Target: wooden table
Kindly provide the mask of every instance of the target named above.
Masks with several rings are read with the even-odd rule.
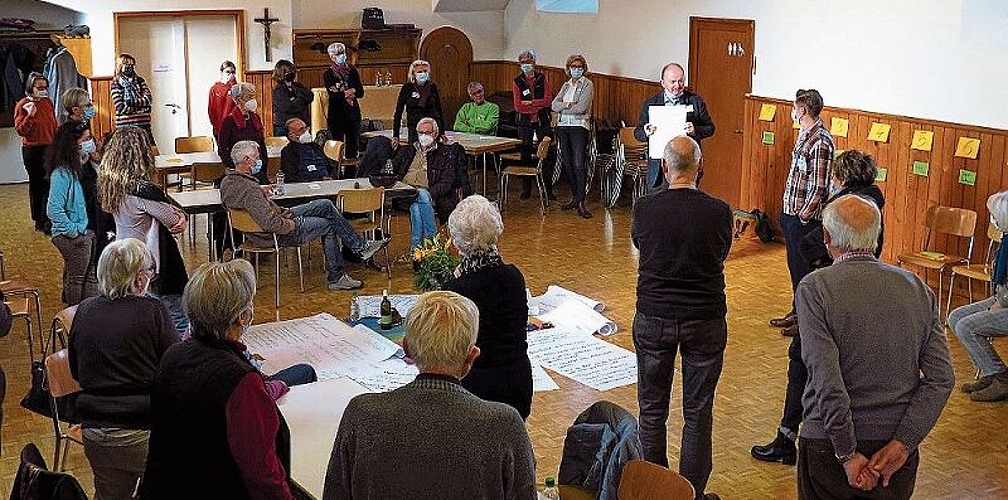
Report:
[[[337,196],[341,191],[356,189],[369,189],[373,187],[368,178],[355,178],[351,179],[333,180],[303,183],[286,183],[284,196],[272,196],[271,199],[281,205],[285,201],[292,201],[317,198],[329,198]],[[211,189],[198,190],[168,193],[171,198],[178,203],[185,212],[190,214],[209,213],[223,210],[219,189]],[[415,188],[398,181],[393,187],[387,189],[387,192],[392,191],[407,193],[415,190]]]
[[[165,187],[167,175],[186,173],[191,172],[193,164],[221,164],[222,162],[216,150],[208,152],[200,152],[156,155],[155,160],[155,173],[156,177],[155,181]],[[268,159],[278,159],[282,148],[276,147],[267,147]]]
[[[493,136],[471,133],[448,131],[444,133],[452,142],[460,144],[469,155],[483,155],[483,194],[486,195],[487,154],[511,150],[521,146],[523,141],[514,138]],[[366,132],[362,134],[363,138],[368,139],[378,137],[392,138],[392,130],[386,130]],[[408,137],[408,132],[405,128],[400,130],[400,137]]]

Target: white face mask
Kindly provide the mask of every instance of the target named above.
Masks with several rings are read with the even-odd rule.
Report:
[[[35,100],[36,99],[40,99],[49,97],[48,96],[48,91],[49,90],[46,89],[42,90],[37,90],[33,92]]]
[[[313,137],[310,131],[306,130],[305,132],[301,134],[298,138],[298,142],[303,144],[307,144],[312,142],[313,141]]]
[[[419,137],[419,141],[422,147],[426,148],[430,146],[434,143],[434,137],[430,135],[422,134]]]
[[[246,111],[250,112],[254,112],[257,110],[258,104],[256,100],[255,99],[251,99],[247,101],[246,102],[244,106]]]
[[[418,84],[423,84],[429,81],[430,76],[429,72],[425,71],[415,72],[415,79]]]

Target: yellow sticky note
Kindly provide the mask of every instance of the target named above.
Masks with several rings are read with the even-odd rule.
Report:
[[[972,159],[976,159],[977,157],[981,141],[977,138],[959,137],[955,155],[957,157]]]
[[[801,128],[801,123],[797,121],[794,121],[792,125],[792,128],[796,130],[802,129]]]
[[[888,124],[873,122],[868,135],[868,140],[878,142],[888,142],[888,139],[891,128]]]
[[[832,136],[839,137],[848,137],[849,122],[847,119],[834,117],[831,121],[831,125],[830,132]]]
[[[774,119],[776,111],[776,105],[772,104],[765,103],[761,105],[759,117],[759,121],[765,121],[772,122]]]
[[[912,139],[911,149],[923,151],[931,151],[932,149],[934,134],[932,131],[919,130],[915,130]]]

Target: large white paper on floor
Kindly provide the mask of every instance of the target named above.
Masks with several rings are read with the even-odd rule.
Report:
[[[528,334],[528,354],[532,361],[585,385],[601,391],[635,383],[637,379],[636,355],[630,351],[590,335],[559,326],[549,329],[534,331]]]
[[[570,298],[551,311],[545,314],[540,313],[537,317],[544,322],[549,322],[556,326],[563,326],[588,335],[599,333],[605,335],[611,335],[617,332],[617,324],[581,302]]]
[[[568,300],[574,300],[583,303],[588,307],[599,313],[603,312],[605,308],[605,304],[557,285],[549,285],[546,291],[543,295],[529,298],[530,315],[538,315],[548,313]],[[534,307],[535,311],[531,311]]]
[[[532,369],[533,391],[536,392],[545,392],[557,390],[560,388],[559,387],[543,368],[542,366],[535,362],[531,362]]]
[[[357,302],[361,317],[380,317],[380,304],[382,300],[382,295],[370,295],[368,296],[357,296]],[[389,299],[393,307],[405,318],[410,309],[414,306],[420,295],[389,295]]]
[[[398,345],[366,327],[353,328],[325,312],[314,316],[253,326],[242,340],[251,351],[263,357],[263,372],[272,373],[297,363],[307,363],[313,366],[320,380],[340,377],[352,370],[359,372],[366,371],[368,366],[402,355],[402,350]]]
[[[293,479],[316,498],[321,498],[329,460],[340,421],[350,400],[357,395],[370,392],[367,388],[345,377],[341,377],[294,387],[277,402],[291,431],[291,474]]]
[[[375,392],[387,392],[412,382],[419,373],[415,365],[409,364],[399,357],[394,357],[378,363],[358,363],[347,368],[347,376],[353,379],[362,385]]]
[[[687,113],[692,110],[692,105],[676,105],[674,106],[649,106],[648,111],[649,123],[657,127],[656,131],[648,138],[648,150],[650,159],[663,159],[665,147],[671,139],[677,136],[686,134],[685,127]]]

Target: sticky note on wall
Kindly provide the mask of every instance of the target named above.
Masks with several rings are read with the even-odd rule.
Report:
[[[878,167],[877,169],[877,173],[875,179],[876,182],[885,182],[887,178],[887,170],[886,168]]]
[[[972,159],[976,159],[980,145],[980,138],[959,137],[955,155],[957,157]]]
[[[970,186],[975,186],[977,174],[977,172],[963,169],[960,169],[958,183]]]
[[[931,131],[919,130],[915,130],[912,139],[911,149],[923,151],[931,151],[932,149],[934,133]]]
[[[762,135],[762,144],[773,145],[775,142],[775,137],[774,132],[770,131],[764,131]]]
[[[830,134],[835,137],[848,137],[849,120],[835,117],[831,119],[831,123]]]
[[[761,105],[759,117],[759,121],[765,121],[772,122],[774,119],[777,107],[776,105],[772,104],[765,103]]]
[[[929,163],[922,161],[914,161],[912,165],[912,173],[915,175],[927,177],[929,173]]]
[[[891,129],[890,125],[882,123],[874,122],[869,129],[868,140],[876,142],[888,142],[889,133]]]

